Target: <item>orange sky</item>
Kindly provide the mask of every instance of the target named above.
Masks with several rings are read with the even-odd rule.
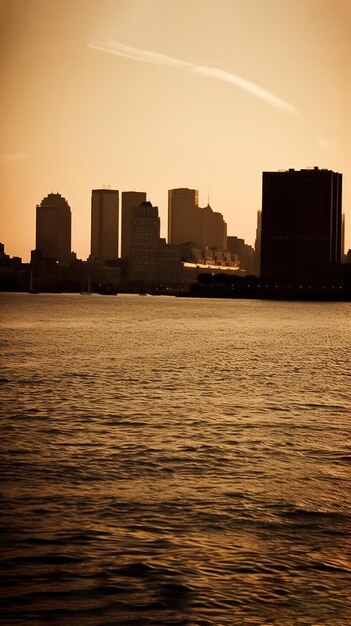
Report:
[[[351,83],[349,66],[351,57],[351,2],[347,0],[0,0],[0,39],[1,105],[0,162],[1,172],[0,238],[8,254],[28,258],[35,245],[35,206],[51,191],[60,191],[72,208],[72,247],[82,259],[90,253],[90,189],[107,185],[117,189],[146,191],[152,203],[160,207],[162,235],[167,233],[167,189],[186,186],[198,189],[201,205],[207,204],[208,195],[213,209],[222,213],[228,225],[228,232],[254,244],[257,212],[261,204],[261,171],[308,167],[316,165],[344,173],[343,205],[346,216],[346,247],[351,248]]]

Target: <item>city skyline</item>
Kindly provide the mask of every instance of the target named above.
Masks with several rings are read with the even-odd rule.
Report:
[[[254,245],[257,210],[261,209],[262,172],[316,166],[343,172],[343,210],[346,216],[345,248],[351,248],[351,162],[349,154],[351,93],[348,66],[351,50],[347,26],[351,16],[351,4],[345,0],[289,1],[278,5],[274,0],[242,2],[214,1],[170,2],[130,0],[97,3],[90,0],[69,2],[4,0],[0,4],[3,96],[2,139],[0,158],[2,189],[0,232],[9,254],[28,260],[35,238],[35,207],[50,190],[65,195],[72,210],[72,247],[80,258],[88,258],[90,242],[90,191],[108,185],[115,189],[146,189],[153,204],[159,207],[162,237],[167,235],[167,190],[179,187],[200,189],[199,206],[211,205],[226,220],[229,232]]]
[[[132,231],[132,217],[133,209],[146,202],[151,205],[149,193],[145,192],[113,190],[112,188],[91,189],[90,210],[89,251],[85,260],[94,257],[104,260],[122,258],[128,256]],[[183,188],[168,189],[168,212],[165,225],[159,216],[160,228],[160,235],[169,244],[181,245],[189,242],[202,248],[217,248],[223,250],[229,250],[225,242],[221,246],[215,239],[221,239],[221,232],[224,224],[225,240],[238,240],[254,250],[261,243],[257,241],[258,218],[263,213],[261,208],[256,215],[256,226],[254,242],[250,244],[236,233],[228,233],[221,213],[213,211],[211,206],[200,207],[196,203],[192,206],[195,198],[198,203],[199,190]],[[37,212],[49,211],[56,213],[56,207],[66,206],[69,211],[69,241],[73,241],[73,231],[71,234],[71,225],[73,213],[67,199],[59,193],[50,192],[37,204],[35,213],[36,217],[34,243],[28,254],[36,250],[51,249],[50,253],[43,256],[51,257],[58,244],[54,242],[59,232],[50,218]],[[293,168],[271,172],[262,172],[262,193],[264,197],[264,185],[265,177],[295,173],[327,173],[331,171],[314,167],[297,170]],[[341,183],[339,192],[340,212],[340,253],[345,256],[349,250],[345,238],[345,213],[342,205],[343,185]],[[172,211],[174,200],[180,201],[177,215],[179,233],[175,237],[170,226],[173,222]],[[44,249],[38,243],[44,228],[49,230],[51,239],[44,243]],[[71,253],[81,259],[70,243],[70,253],[65,255],[66,263]],[[308,196],[304,201],[301,195],[302,213],[308,205]],[[205,241],[207,230],[215,240],[211,243]],[[200,223],[196,217],[191,214],[194,209],[199,212]],[[102,251],[106,245],[111,253],[116,250],[115,255]],[[6,240],[3,244],[9,256],[18,257],[18,255],[9,255]],[[205,230],[202,221],[210,220]],[[181,239],[181,233],[190,233],[194,238],[185,235]],[[196,234],[197,230],[200,237],[205,238],[201,243]],[[337,174],[342,181],[343,174]],[[181,200],[185,197],[183,206]],[[189,219],[186,215],[189,210]],[[20,257],[24,263],[26,260]]]

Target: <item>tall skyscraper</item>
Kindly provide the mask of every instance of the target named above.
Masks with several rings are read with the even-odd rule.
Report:
[[[36,250],[40,251],[43,257],[56,260],[63,264],[69,264],[71,255],[71,210],[65,198],[58,193],[51,193],[42,200],[41,204],[36,206]]]
[[[179,245],[191,243],[203,249],[210,248],[226,249],[227,227],[222,215],[218,212],[214,212],[209,204],[205,208],[198,207],[198,191],[186,188],[173,189],[168,191],[168,243]]]
[[[104,262],[110,260],[118,258],[118,228],[119,206],[119,193],[117,190],[105,189],[92,190],[91,205],[91,256]]]
[[[146,201],[146,192],[141,192],[130,191],[128,192],[122,192],[122,222],[121,229],[122,233],[121,242],[121,258],[129,258],[132,234],[132,227],[133,209],[139,206],[142,202]]]
[[[261,277],[292,280],[315,279],[323,272],[341,261],[342,179],[341,174],[316,168],[297,171],[293,170],[263,173],[261,242]]]
[[[183,188],[173,189],[168,191],[168,243],[177,245],[191,242],[200,244],[199,238],[202,236],[198,204],[198,191],[193,189]]]
[[[158,281],[159,248],[160,244],[160,220],[157,207],[152,206],[151,202],[143,201],[138,207],[134,207],[132,213],[132,230],[131,243],[129,257],[129,276],[132,281],[139,281],[154,282]]]
[[[179,282],[182,268],[180,250],[180,246],[168,244],[166,244],[165,240],[160,238],[160,220],[157,207],[153,206],[151,202],[143,201],[138,207],[134,207],[132,211],[131,240],[129,255],[129,279],[140,283],[151,288],[161,284],[175,284]]]
[[[223,218],[222,214],[218,212],[214,212],[211,207],[208,205],[204,208],[199,207],[199,218],[201,226],[201,239],[199,243],[204,249],[209,248],[215,248],[225,251],[227,248],[227,225]]]

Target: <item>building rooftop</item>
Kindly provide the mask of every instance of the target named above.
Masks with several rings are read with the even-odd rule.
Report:
[[[68,203],[66,199],[58,193],[50,193],[41,201],[40,206],[44,207],[61,206],[65,206],[69,208],[70,208]]]

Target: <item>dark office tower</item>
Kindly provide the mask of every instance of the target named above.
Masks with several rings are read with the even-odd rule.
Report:
[[[174,189],[168,191],[168,243],[177,245],[191,242],[201,245],[202,229],[198,204],[198,191],[186,188],[180,188]]]
[[[69,264],[71,255],[71,210],[65,198],[58,193],[51,193],[42,200],[41,204],[36,206],[36,250],[40,251],[43,258],[53,259],[63,264]]]
[[[92,190],[91,207],[91,256],[104,262],[110,260],[118,258],[118,227],[119,205],[119,193],[117,190],[105,189]]]
[[[142,202],[146,201],[146,193],[142,192],[128,191],[130,192],[122,192],[122,224],[121,228],[122,232],[121,243],[121,258],[128,258],[130,254],[130,250],[132,233],[132,221],[133,209],[139,206]]]
[[[130,279],[134,281],[156,282],[158,278],[159,252],[160,240],[160,220],[157,207],[152,206],[151,202],[143,201],[139,207],[133,208],[132,221],[132,234],[130,252],[129,275]]]
[[[342,179],[342,175],[328,170],[321,170],[317,168],[298,171],[293,170],[263,173],[261,250],[261,277],[292,281],[315,280],[340,262],[341,252]]]

